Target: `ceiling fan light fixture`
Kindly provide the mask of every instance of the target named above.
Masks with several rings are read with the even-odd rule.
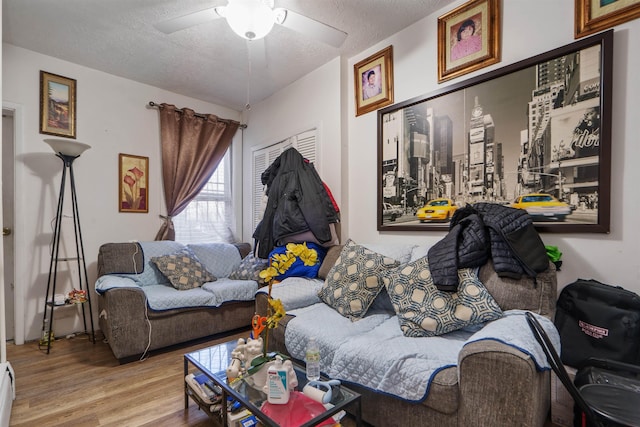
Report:
[[[271,30],[275,22],[275,12],[260,0],[230,0],[223,12],[225,17],[229,25],[235,33],[244,38],[250,40],[260,39],[266,36]]]

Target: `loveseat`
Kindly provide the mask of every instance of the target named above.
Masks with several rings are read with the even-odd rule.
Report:
[[[370,425],[382,427],[405,426],[544,426],[550,406],[550,371],[543,354],[533,341],[524,316],[525,311],[536,312],[555,343],[559,345],[559,339],[551,321],[554,315],[557,287],[555,267],[551,262],[548,270],[534,278],[524,277],[519,280],[498,277],[490,261],[478,270],[469,271],[463,282],[471,279],[473,294],[480,288],[475,281],[479,280],[496,303],[476,306],[477,314],[488,308],[499,313],[495,320],[483,322],[431,337],[410,337],[420,327],[407,323],[411,303],[391,296],[386,291],[405,285],[417,277],[430,278],[411,272],[424,263],[428,248],[421,245],[361,245],[365,250],[397,261],[398,267],[386,266],[394,273],[380,272],[379,277],[386,283],[364,315],[355,321],[340,314],[346,307],[328,304],[320,296],[337,295],[346,290],[326,289],[330,281],[340,275],[338,264],[345,263],[346,250],[342,245],[331,248],[322,263],[317,279],[290,277],[272,286],[272,297],[282,301],[287,312],[277,328],[271,330],[268,342],[269,350],[284,353],[302,363],[307,338],[314,335],[321,349],[321,370],[331,377],[339,379],[362,394],[362,417]],[[256,312],[263,314],[267,311],[267,287],[259,289],[256,298]],[[447,349],[440,362],[428,361],[435,349]],[[427,379],[415,380],[411,369],[419,370]],[[422,325],[432,332],[440,328],[423,320]],[[396,312],[408,303],[401,322]],[[415,291],[408,299],[420,299]],[[404,346],[409,346],[409,350],[399,350]],[[403,335],[401,324],[408,336]],[[359,301],[354,307],[362,307]]]
[[[249,243],[228,244],[218,243],[184,245],[171,241],[108,243],[99,248],[97,268],[98,276],[95,287],[97,295],[100,327],[116,358],[122,363],[137,359],[149,351],[249,326],[254,312],[254,295],[259,286],[255,279],[255,270],[264,267],[264,261],[253,260]],[[181,275],[183,270],[195,274],[197,284],[190,284],[188,279]],[[164,260],[163,268],[169,268],[168,273],[177,286],[158,268],[157,260]],[[178,265],[183,269],[171,270],[176,264],[172,257],[179,253]],[[184,254],[188,255],[186,268],[179,264]]]

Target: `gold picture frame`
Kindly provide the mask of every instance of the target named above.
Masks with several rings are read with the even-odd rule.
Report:
[[[356,117],[394,103],[393,102],[393,47],[390,46],[370,56],[354,65],[354,88],[356,103]]]
[[[66,77],[46,72],[41,70],[40,73],[40,133],[76,139],[76,80]]]
[[[149,158],[147,157],[119,153],[119,183],[118,187],[119,191],[119,198],[118,202],[119,212],[148,213]]]
[[[575,32],[574,37],[577,39],[600,31],[640,17],[640,0],[575,0]]]
[[[438,18],[438,84],[499,62],[501,51],[501,5],[500,0],[471,0],[443,15]]]

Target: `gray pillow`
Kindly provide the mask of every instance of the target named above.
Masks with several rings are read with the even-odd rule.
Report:
[[[251,252],[240,263],[229,275],[229,279],[240,280],[253,280],[257,282],[261,285],[265,284],[265,280],[259,277],[260,272],[269,266],[269,260],[255,257]]]

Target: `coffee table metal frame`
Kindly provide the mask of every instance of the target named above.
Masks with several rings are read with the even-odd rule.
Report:
[[[195,351],[184,355],[184,376],[188,375],[190,364],[209,378],[222,389],[221,409],[222,425],[227,427],[227,404],[229,395],[257,417],[265,426],[274,427],[280,427],[275,421],[263,413],[258,404],[244,394],[233,388],[227,383],[225,371],[231,360],[231,352],[236,346],[236,341],[229,342]],[[361,427],[361,395],[341,384],[342,394],[345,398],[326,411],[299,427],[310,427],[315,426],[349,406],[353,405],[356,419],[356,426]],[[188,409],[189,397],[192,397],[196,404],[208,414],[213,416],[208,407],[190,392],[186,382],[184,381],[185,409]],[[302,389],[306,383],[304,368],[294,362],[294,367],[299,381],[298,390]],[[256,390],[256,393],[261,393],[264,397],[263,401],[267,399],[265,394]],[[329,380],[323,376],[321,380]]]

